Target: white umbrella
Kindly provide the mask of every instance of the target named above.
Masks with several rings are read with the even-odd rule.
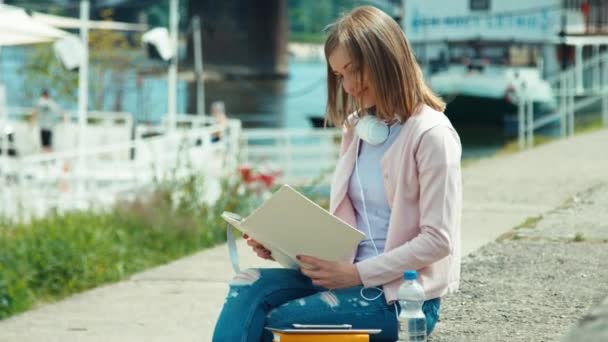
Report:
[[[32,18],[37,21],[59,28],[70,29],[79,29],[81,26],[81,20],[77,18],[60,16],[37,12],[32,13]],[[89,28],[92,29],[110,30],[129,31],[145,31],[149,27],[145,24],[138,24],[103,20],[101,21],[89,21]]]
[[[29,44],[45,42],[50,42],[70,34],[66,32],[39,21],[33,19],[22,9],[17,7],[5,5],[0,5],[0,46]]]
[[[33,20],[22,8],[5,5],[0,5],[0,46],[20,45],[47,42],[53,41],[68,35],[69,33],[53,27],[44,23]],[[0,156],[0,170],[5,173],[4,157],[8,154],[6,141],[8,137],[4,134],[6,121],[6,108],[0,108],[0,133],[3,134],[0,148],[3,152]]]

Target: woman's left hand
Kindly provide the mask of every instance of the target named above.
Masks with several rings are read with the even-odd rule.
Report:
[[[312,279],[314,285],[321,286],[328,289],[346,288],[356,286],[362,284],[357,268],[354,264],[347,262],[338,262],[328,261],[309,256],[299,255],[298,260],[303,263],[311,266],[311,268],[300,267],[300,271],[305,275]]]

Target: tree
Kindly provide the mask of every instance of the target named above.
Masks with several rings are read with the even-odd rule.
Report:
[[[122,111],[122,96],[125,89],[125,85],[129,71],[135,69],[137,58],[143,58],[142,50],[133,46],[124,33],[109,31],[102,31],[96,30],[90,32],[89,38],[90,50],[90,77],[89,88],[91,99],[91,108],[98,110],[103,110],[106,98],[110,89],[115,89],[115,100],[112,109],[116,111]]]
[[[104,110],[105,101],[110,90],[115,90],[115,102],[111,109],[118,111],[122,110],[122,95],[125,89],[126,77],[129,71],[135,68],[137,59],[143,58],[142,50],[128,39],[127,35],[121,32],[92,30],[89,33],[89,94],[90,98],[89,107],[95,110]],[[51,44],[41,44],[34,49],[27,59],[22,69],[25,75],[24,91],[27,97],[31,99],[36,98],[42,89],[50,89],[53,95],[61,102],[66,104],[75,102],[77,98],[78,80],[78,71],[67,71],[55,56]],[[111,11],[103,11],[102,16],[106,18],[111,18]]]
[[[39,44],[34,47],[32,52],[27,59],[21,70],[25,74],[24,91],[26,97],[32,100],[38,97],[43,89],[49,89],[54,97],[63,103],[73,102],[77,98],[78,78],[78,72],[68,72],[56,57],[50,44]]]

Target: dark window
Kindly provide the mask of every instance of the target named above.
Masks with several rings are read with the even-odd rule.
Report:
[[[486,11],[490,10],[490,0],[470,0],[470,10],[473,11]]]

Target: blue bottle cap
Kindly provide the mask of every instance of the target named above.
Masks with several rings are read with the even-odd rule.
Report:
[[[414,270],[408,270],[404,272],[404,279],[407,280],[416,280],[417,278],[417,272]]]

